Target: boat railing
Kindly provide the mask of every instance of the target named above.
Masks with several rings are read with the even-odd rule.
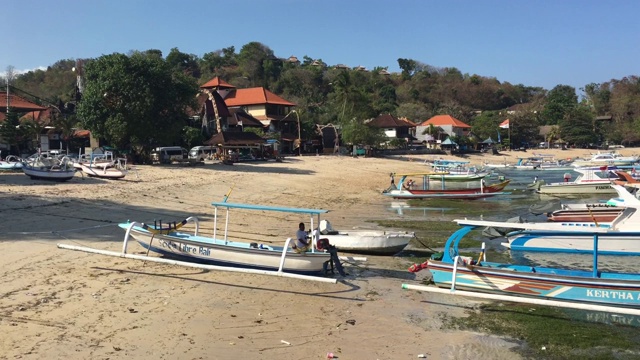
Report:
[[[292,238],[287,238],[285,242],[285,244],[283,248],[281,257],[278,270],[277,270],[280,274],[283,270],[283,269],[285,261],[290,245]]]
[[[140,227],[145,227],[145,224],[138,222],[131,222],[127,227],[124,238],[123,242],[122,255],[126,254],[128,243],[132,229],[137,226]],[[194,236],[197,236],[199,231],[199,221],[197,217],[193,216],[184,220],[184,224],[185,223],[193,222],[195,225]]]

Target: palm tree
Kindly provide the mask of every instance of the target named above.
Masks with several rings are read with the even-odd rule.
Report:
[[[429,124],[429,126],[423,130],[422,135],[426,135],[426,134],[430,135],[433,139],[434,140],[436,140],[436,138],[433,134],[437,134],[439,141],[440,133],[437,127],[432,124]]]
[[[546,137],[547,144],[547,148],[549,148],[550,147],[552,142],[558,138],[560,134],[560,130],[558,126],[552,126],[549,132]]]
[[[66,147],[67,155],[69,152],[69,143],[71,138],[72,138],[78,123],[76,116],[72,115],[60,114],[52,119],[53,124],[56,128],[56,129],[61,131],[62,135],[62,139],[66,141]]]

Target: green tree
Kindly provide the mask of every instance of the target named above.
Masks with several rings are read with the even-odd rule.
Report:
[[[355,118],[350,119],[342,122],[342,127],[341,136],[343,143],[357,145],[357,144],[364,145],[369,145],[377,147],[387,140],[382,129],[369,126],[360,121]]]
[[[0,136],[5,142],[11,146],[15,146],[16,148],[15,154],[20,155],[20,149],[24,139],[24,132],[20,125],[19,117],[18,113],[17,113],[10,108],[5,121],[0,124]]]
[[[610,113],[610,107],[611,93],[610,89],[606,85],[602,86],[599,84],[591,83],[586,85],[583,89],[587,103],[592,108],[593,112],[597,115],[604,115]]]
[[[265,86],[264,82],[266,73],[264,68],[265,64],[265,61],[275,57],[273,52],[269,47],[259,42],[250,42],[242,47],[237,57],[237,61],[243,75],[254,81],[254,85]],[[272,64],[268,63],[269,71],[273,71],[271,68]]]
[[[396,113],[398,117],[405,117],[409,119],[418,124],[425,121],[429,119],[433,114],[424,104],[412,103],[401,103],[396,109]]]
[[[178,50],[178,48],[172,48],[166,59],[167,64],[176,70],[184,72],[184,73],[197,79],[201,76],[201,71],[199,65],[199,61],[200,61],[196,55],[183,53]]]
[[[543,125],[558,125],[566,115],[572,111],[578,105],[578,99],[574,88],[567,85],[559,85],[550,90],[546,98],[546,103],[542,112]]]
[[[193,146],[197,144],[201,144],[205,139],[203,139],[203,135],[201,129],[189,126],[185,126],[182,130],[182,140],[184,144],[186,144],[189,149]]]
[[[409,59],[399,58],[397,61],[399,66],[402,71],[401,73],[404,80],[409,80],[416,70],[417,64],[415,60]]]
[[[561,138],[568,143],[581,147],[586,147],[597,142],[598,138],[597,130],[594,126],[594,116],[588,107],[582,106],[578,106],[571,109],[561,121],[559,125]]]
[[[90,130],[96,137],[105,139],[110,145],[120,148],[139,147],[141,152],[148,153],[151,147],[161,145],[170,145],[179,143],[181,139],[181,131],[188,122],[187,109],[196,107],[194,96],[197,92],[197,85],[194,79],[180,71],[176,71],[161,58],[140,53],[134,53],[130,56],[117,54],[106,55],[85,64],[85,88],[82,99],[76,111],[84,128]]]
[[[499,129],[499,125],[504,119],[500,112],[496,111],[484,111],[475,117],[470,123],[472,127],[473,132],[477,135],[483,140],[488,138],[492,138],[493,140],[497,141],[497,136]]]
[[[539,130],[540,128],[538,115],[533,112],[522,112],[510,117],[510,128],[508,132],[511,136],[510,145],[513,148],[517,148],[525,146],[525,145],[535,143],[539,137]]]

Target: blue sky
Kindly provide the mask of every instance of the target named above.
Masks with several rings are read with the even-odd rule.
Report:
[[[4,45],[0,55],[0,75],[11,65],[18,71],[50,66],[60,59],[93,58],[116,52],[127,53],[131,50],[160,49],[166,57],[171,48],[202,57],[206,53],[232,46],[239,52],[243,45],[256,40],[271,48],[277,57],[304,56],[322,60],[329,65],[344,64],[349,66],[388,67],[390,71],[399,71],[397,58],[411,59],[437,67],[455,67],[465,73],[497,78],[501,82],[542,87],[549,90],[559,84],[573,86],[577,90],[592,82],[599,83],[632,75],[640,75],[640,20],[640,0],[531,0],[413,0],[380,1],[332,0],[191,0],[2,0],[2,19],[0,25]]]

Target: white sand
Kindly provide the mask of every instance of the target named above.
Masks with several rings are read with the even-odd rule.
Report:
[[[227,165],[211,164],[196,167],[168,166],[138,166],[138,177],[131,172],[124,181],[106,181],[77,177],[68,182],[58,184],[31,180],[22,173],[0,173],[0,213],[2,217],[0,276],[0,359],[40,359],[44,358],[103,359],[128,358],[153,359],[321,359],[329,352],[342,359],[409,359],[425,353],[428,359],[519,358],[509,350],[514,345],[491,336],[440,328],[449,316],[463,316],[476,302],[466,299],[402,290],[402,282],[419,283],[426,273],[408,274],[408,259],[370,256],[364,265],[346,265],[349,277],[335,285],[256,275],[211,272],[57,249],[57,242],[119,251],[124,233],[115,224],[128,219],[140,221],[176,221],[195,214],[203,220],[204,232],[212,232],[210,201],[220,201],[233,185],[230,201],[258,204],[330,209],[329,218],[335,228],[376,227],[366,220],[393,218],[381,205],[388,201],[379,192],[388,186],[388,173],[424,171],[424,156],[405,156],[403,162],[392,158],[311,157],[288,158],[283,162]],[[241,213],[233,217],[232,231],[238,231],[246,241],[279,241],[294,234],[299,218],[284,215]],[[584,150],[554,151],[564,158],[587,154]],[[504,158],[486,155],[469,157],[473,163]],[[504,155],[508,162],[526,153],[515,152]],[[137,244],[131,244],[130,252],[145,253]],[[631,154],[633,149],[623,149],[622,153]]]

